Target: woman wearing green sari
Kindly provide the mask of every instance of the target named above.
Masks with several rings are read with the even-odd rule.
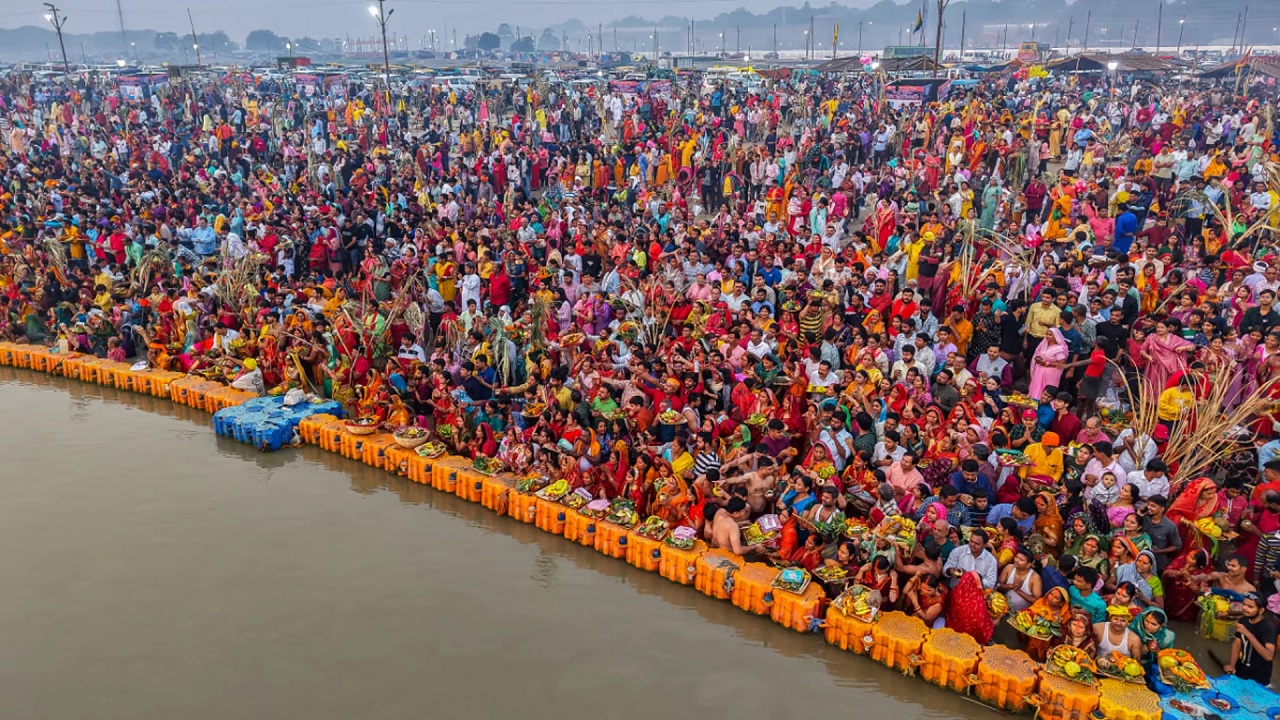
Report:
[[[1168,629],[1168,618],[1163,609],[1155,607],[1150,607],[1141,612],[1129,625],[1129,629],[1137,635],[1140,641],[1143,651],[1141,660],[1144,665],[1149,666],[1155,663],[1158,650],[1172,648],[1175,640],[1175,633]]]

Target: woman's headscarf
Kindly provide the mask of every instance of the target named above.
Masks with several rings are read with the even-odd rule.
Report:
[[[1204,489],[1212,487],[1216,490],[1217,485],[1213,480],[1207,477],[1201,477],[1191,481],[1183,491],[1173,502],[1166,513],[1166,517],[1176,525],[1183,520],[1193,523],[1198,520],[1212,516],[1218,508],[1219,500],[1216,492],[1212,499],[1204,503],[1199,503],[1199,496]]]
[[[987,609],[982,583],[977,573],[970,571],[963,575],[947,597],[946,627],[971,636],[982,645],[989,644],[994,630],[994,623]]]
[[[1154,640],[1159,650],[1167,649],[1173,647],[1176,635],[1173,631],[1168,628],[1168,617],[1163,609],[1156,607],[1149,607],[1141,612],[1129,625],[1129,629],[1137,634],[1143,646],[1143,660],[1148,662],[1154,660],[1154,654],[1147,648],[1147,644]],[[1162,622],[1161,629],[1153,633],[1146,630],[1145,625],[1145,618],[1150,615],[1157,615]]]
[[[1034,525],[1034,531],[1044,537],[1049,545],[1056,550],[1063,545],[1063,520],[1057,504],[1057,499],[1051,492],[1043,491],[1037,495],[1045,501],[1046,509],[1038,513]],[[1053,538],[1052,542],[1048,542],[1048,538]]]
[[[1144,550],[1139,553],[1131,553],[1134,559],[1132,562],[1116,566],[1116,584],[1122,584],[1129,581],[1136,587],[1139,594],[1148,601],[1153,601],[1154,593],[1150,584],[1138,571],[1136,565],[1137,557],[1144,555],[1148,556],[1153,568],[1157,567],[1155,554],[1148,550]],[[1132,551],[1135,547],[1131,540],[1122,537],[1115,539],[1125,543],[1127,548]]]

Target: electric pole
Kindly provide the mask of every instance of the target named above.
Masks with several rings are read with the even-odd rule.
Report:
[[[389,11],[385,11],[385,0],[377,0],[377,7],[370,5],[369,10],[370,14],[374,17],[380,28],[384,55],[384,83],[387,94],[387,102],[390,103],[389,87],[389,53],[387,37],[387,23],[390,17],[394,12],[394,8]]]
[[[197,68],[198,67],[202,66],[198,37],[194,25],[193,17],[189,8],[188,9],[189,23],[190,23],[193,42],[193,50],[195,51]]]
[[[1069,17],[1068,33],[1067,37],[1066,48],[1068,57],[1070,53],[1070,45],[1074,23],[1074,15],[1070,16]]]
[[[1140,18],[1139,20],[1135,21],[1133,41],[1132,48],[1136,50],[1138,43],[1138,34],[1140,22]]]
[[[129,48],[125,27],[122,8],[122,4],[121,0],[116,0],[119,27],[122,40],[122,52],[127,52]]]
[[[962,11],[962,23],[960,37],[960,62],[963,63],[964,58],[963,56],[965,44],[965,38],[967,18],[967,8]]]
[[[1160,51],[1162,36],[1162,22],[1163,0],[1158,0],[1157,31],[1155,54],[1158,55]]]
[[[63,70],[64,78],[69,76],[69,62],[68,64],[62,29],[67,20],[66,16],[61,14],[61,10],[55,5],[51,3],[44,3],[49,12],[44,16],[55,28],[58,37],[63,63]]]
[[[1091,10],[1088,10],[1086,18],[1086,22],[1082,44],[1081,52],[1087,51],[1091,19]]]

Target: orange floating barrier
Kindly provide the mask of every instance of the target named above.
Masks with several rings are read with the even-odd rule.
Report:
[[[29,365],[30,369],[41,372],[49,372],[52,365],[58,356],[50,353],[47,348],[38,347],[31,350],[29,358]]]
[[[875,660],[891,668],[911,672],[922,662],[921,649],[929,634],[929,629],[920,618],[896,611],[881,613],[879,620],[872,628],[873,643],[870,655]]]
[[[821,620],[826,597],[824,589],[816,583],[811,583],[803,592],[797,593],[774,589],[772,595],[773,601],[769,613],[774,622],[797,632],[809,632],[812,628],[815,620]]]
[[[959,692],[964,692],[971,684],[970,679],[977,667],[981,646],[975,639],[968,635],[948,628],[931,629],[927,642],[923,644],[921,652],[922,662],[917,670],[923,679],[936,685]]]
[[[480,501],[483,507],[497,512],[499,503],[505,504],[508,494],[514,492],[516,481],[513,477],[501,475],[494,476],[483,476]],[[502,513],[505,514],[505,507]]]
[[[594,547],[597,528],[597,520],[572,509],[565,507],[565,523],[563,535],[566,539],[587,546]],[[510,494],[516,494],[512,490]]]
[[[594,546],[597,551],[614,558],[625,558],[627,551],[629,529],[613,523],[601,520],[598,524],[595,535]]]
[[[115,368],[113,375],[113,385],[116,389],[133,391],[135,386],[134,383],[136,373],[129,367],[122,366]]]
[[[777,568],[760,563],[746,563],[734,576],[729,600],[738,608],[757,615],[768,615],[778,593],[770,586],[781,571]]]
[[[513,518],[525,523],[533,523],[536,517],[536,511],[538,498],[532,493],[526,494],[517,492],[513,489],[508,495],[508,515]]]
[[[322,449],[332,453],[341,454],[343,438],[347,434],[346,430],[345,421],[341,419],[334,419],[324,424],[319,443]]]
[[[152,392],[153,396],[172,399],[172,389],[173,383],[182,379],[186,376],[176,373],[161,371],[153,371]]]
[[[0,366],[16,366],[16,344],[9,342],[0,342]]]
[[[870,651],[874,643],[872,632],[873,623],[865,622],[852,615],[847,615],[833,604],[827,609],[824,633],[828,643],[857,654],[866,654]]]
[[[424,460],[414,449],[405,448],[394,443],[385,450],[384,461],[384,469],[400,477],[409,477],[411,464],[416,461],[420,462]]]
[[[14,350],[15,363],[16,367],[31,369],[32,355],[34,348],[28,345],[17,345]]]
[[[459,471],[455,490],[455,494],[459,497],[470,502],[480,503],[483,492],[483,479],[487,476],[471,468],[465,468]]]
[[[304,417],[299,423],[298,430],[299,436],[305,444],[320,446],[326,424],[337,419],[333,414],[321,413]]]
[[[660,540],[654,540],[632,532],[628,538],[627,551],[625,559],[627,563],[639,569],[649,572],[657,572],[661,562],[661,547],[665,544]]]
[[[540,529],[556,535],[563,535],[566,520],[565,507],[558,502],[537,498],[534,525]]]
[[[418,456],[409,461],[407,476],[412,482],[429,485],[431,481],[435,459]]]
[[[691,549],[680,549],[663,542],[660,548],[661,555],[658,572],[662,577],[682,585],[691,585],[695,583],[697,572],[697,562],[700,556],[709,551],[706,543],[697,539]]]
[[[974,688],[974,693],[980,700],[1000,709],[1012,712],[1019,712],[1028,706],[1026,700],[1033,694],[1037,684],[1040,666],[1024,652],[999,645],[991,645],[982,649],[976,673],[978,681]]]
[[[1040,670],[1037,693],[1039,697],[1038,716],[1047,720],[1088,720],[1099,704],[1099,689],[1095,685],[1080,683],[1058,675]]]
[[[432,485],[435,489],[452,494],[455,493],[459,470],[470,467],[470,463],[464,459],[450,456],[439,458],[433,463]]]
[[[745,563],[741,557],[729,551],[717,548],[709,550],[698,557],[696,562],[695,589],[711,597],[719,599],[728,599],[733,586],[730,580],[742,567]]]
[[[360,445],[360,460],[365,464],[380,469],[387,469],[386,464],[387,451],[392,447],[397,447],[393,436],[389,433],[374,433],[376,434],[362,437],[363,441]]]

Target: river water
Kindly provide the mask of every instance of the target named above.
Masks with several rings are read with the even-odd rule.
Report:
[[[318,720],[441,718],[747,718],[858,715],[870,718],[995,718],[996,712],[757,617],[475,505],[311,447],[265,455],[213,433],[207,415],[163,400],[0,367],[0,479],[0,615],[5,629],[0,654],[0,718],[15,720],[299,718]]]

